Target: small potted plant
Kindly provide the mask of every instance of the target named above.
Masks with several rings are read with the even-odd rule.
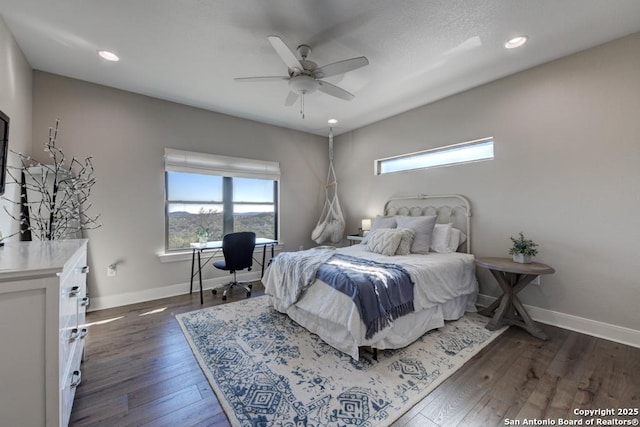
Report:
[[[512,248],[507,252],[512,255],[514,262],[523,263],[530,263],[532,262],[531,258],[536,255],[538,251],[536,248],[538,244],[531,240],[525,238],[521,231],[518,238],[509,237],[513,244]]]
[[[207,229],[202,227],[199,227],[196,233],[198,238],[199,243],[201,243],[202,244],[207,242],[208,240],[208,234],[209,234]]]

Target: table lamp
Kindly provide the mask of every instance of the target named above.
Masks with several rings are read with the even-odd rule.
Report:
[[[361,224],[362,234],[363,236],[367,234],[370,231],[372,223],[371,224],[371,219],[362,219]]]

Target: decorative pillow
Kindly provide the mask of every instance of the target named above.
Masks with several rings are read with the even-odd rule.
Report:
[[[457,252],[458,248],[466,241],[467,237],[465,233],[460,230],[456,228],[452,228],[451,231],[449,243],[449,249],[453,252]]]
[[[430,249],[432,252],[443,253],[451,253],[452,251],[450,248],[450,240],[453,223],[449,223],[447,224],[436,224],[433,231],[432,240],[430,245]]]
[[[369,240],[369,236],[371,232],[380,229],[396,229],[396,220],[394,216],[386,217],[378,215],[374,219],[371,228],[364,238],[361,242],[361,244],[367,244]]]
[[[395,254],[398,255],[406,255],[410,254],[411,247],[414,239],[414,232],[410,229],[395,229],[401,236],[401,240]]]
[[[408,228],[414,230],[414,239],[411,248],[411,253],[422,254],[428,254],[432,238],[434,227],[438,216],[432,215],[434,216],[396,216],[396,221],[399,228]]]
[[[381,228],[376,230],[370,231],[367,237],[369,237],[364,250],[389,256],[395,255],[402,239],[403,233],[397,232],[400,230],[387,228]]]

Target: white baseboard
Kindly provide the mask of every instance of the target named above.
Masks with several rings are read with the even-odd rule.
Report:
[[[640,331],[576,316],[528,305],[524,305],[529,314],[535,321],[601,338],[631,346],[640,348]],[[477,303],[479,306],[486,307],[498,298],[479,293]]]
[[[180,284],[134,292],[125,293],[111,296],[99,297],[95,297],[91,298],[88,311],[92,311],[122,306],[186,294],[189,289],[189,283],[185,283]],[[203,291],[212,289],[223,285],[229,282],[229,277],[221,277],[219,278],[203,280]],[[260,271],[237,273],[238,279],[242,281],[260,280]],[[193,293],[199,293],[199,284],[194,280],[194,284]]]
[[[528,312],[535,321],[605,339],[640,348],[640,331],[563,313],[528,305],[524,305]],[[190,284],[185,282],[181,284],[135,292],[131,292],[117,295],[91,298],[90,311],[105,309],[186,294]],[[203,290],[209,290],[229,282],[227,277],[220,278],[203,280]],[[497,298],[479,293],[477,303],[481,308],[490,305]],[[239,279],[243,281],[257,280],[261,277],[259,272],[250,272],[237,275]],[[198,285],[194,282],[194,292],[199,292]]]

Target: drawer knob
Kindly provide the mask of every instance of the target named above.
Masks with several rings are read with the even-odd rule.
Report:
[[[79,370],[75,370],[74,372],[73,370],[72,378],[70,386],[71,388],[75,388],[79,386],[81,382],[82,378],[81,371]]]
[[[70,333],[69,340],[69,342],[72,342],[79,338],[80,334],[80,330],[79,332],[78,328],[73,328]]]
[[[84,274],[88,274],[90,270],[89,266],[83,266],[81,269],[81,273]]]
[[[87,336],[88,332],[88,329],[86,328],[82,328],[80,334],[79,338],[82,339],[83,339]]]
[[[78,286],[74,286],[70,289],[69,293],[69,297],[76,297],[78,295],[79,291],[79,287]]]
[[[88,307],[90,304],[90,298],[87,296],[82,299],[81,306],[86,307]]]

